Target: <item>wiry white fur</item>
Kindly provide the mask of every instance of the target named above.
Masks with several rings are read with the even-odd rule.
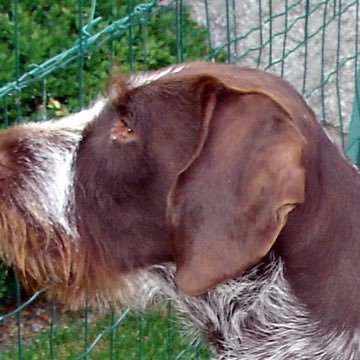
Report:
[[[41,129],[53,131],[57,131],[59,129],[66,129],[82,131],[86,126],[90,122],[96,118],[101,112],[106,104],[107,100],[101,96],[95,101],[87,108],[77,113],[70,114],[60,119],[50,120],[42,122],[35,122],[27,124],[25,126],[36,129]]]
[[[106,102],[104,99],[99,99],[93,106],[78,113],[70,115],[59,120],[23,125],[30,130],[27,133],[27,138],[23,139],[23,146],[28,147],[34,159],[23,158],[23,162],[28,162],[29,173],[24,181],[25,185],[22,189],[23,194],[20,198],[24,199],[24,205],[28,212],[37,216],[37,221],[48,221],[55,222],[60,225],[65,231],[74,236],[74,227],[69,216],[74,204],[73,193],[74,176],[73,165],[78,146],[82,138],[82,133],[87,124],[88,124],[97,117],[103,108]]]
[[[131,89],[132,89],[149,84],[167,75],[174,74],[180,72],[188,66],[184,64],[180,64],[182,65],[178,65],[170,66],[164,69],[158,70],[160,71],[144,72],[139,72],[132,75],[130,77],[127,84],[130,90]]]
[[[284,277],[283,263],[278,259],[273,259],[267,266],[261,264],[240,278],[219,286],[202,296],[190,297],[182,296],[177,293],[174,283],[174,268],[170,266],[162,267],[157,267],[156,271],[162,279],[162,285],[168,294],[174,301],[177,308],[190,325],[192,329],[208,338],[216,355],[216,360],[355,360],[360,359],[360,328],[354,335],[345,331],[325,333],[321,324],[312,319],[306,309],[292,293],[289,285]]]

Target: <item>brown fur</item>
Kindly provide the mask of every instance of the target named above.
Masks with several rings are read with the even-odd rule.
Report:
[[[33,177],[33,167],[38,166],[38,162],[27,140],[33,136],[40,137],[46,134],[42,132],[38,133],[31,128],[18,126],[2,132],[0,136],[0,151],[1,157],[0,178],[0,256],[8,263],[13,266],[26,288],[32,291],[47,288],[49,297],[55,296],[61,301],[73,307],[84,306],[86,301],[98,307],[111,301],[119,296],[119,286],[123,289],[122,294],[126,294],[131,275],[124,280],[121,273],[115,273],[113,268],[110,269],[102,263],[98,261],[91,248],[68,232],[59,224],[50,220],[40,203],[32,205],[32,213],[25,204],[27,199],[23,192],[27,182]],[[64,139],[50,134],[47,139],[56,147]],[[118,287],[112,285],[116,275]],[[68,146],[64,142],[63,147]]]
[[[16,188],[21,186],[21,176],[11,182],[12,172],[26,175],[32,154],[25,155],[30,160],[23,165],[13,149],[23,128],[9,130],[4,134],[1,149],[1,251],[8,261],[19,269],[28,284],[35,288],[46,286],[70,304],[85,293],[91,298],[103,295],[106,299],[125,286],[121,280],[138,269],[165,262],[176,263],[178,285],[186,294],[200,294],[233,277],[238,276],[258,262],[271,250],[284,261],[286,279],[297,297],[314,318],[331,327],[353,329],[360,321],[360,309],[358,299],[360,295],[358,254],[360,250],[357,214],[360,209],[359,175],[330,142],[316,121],[314,114],[297,92],[284,80],[262,71],[227,65],[193,63],[181,71],[168,74],[146,85],[133,88],[127,85],[131,79],[113,80],[108,90],[111,100],[96,119],[87,126],[76,154],[74,168],[76,173],[74,211],[74,226],[81,237],[74,242],[61,230],[48,223],[40,224],[30,221],[33,215],[24,213]],[[340,306],[344,293],[347,297],[347,306]],[[128,136],[125,128],[132,129]]]

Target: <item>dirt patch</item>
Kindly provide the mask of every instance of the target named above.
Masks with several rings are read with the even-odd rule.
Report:
[[[50,328],[51,324],[56,325],[60,324],[64,314],[64,312],[58,305],[54,310],[52,307],[45,299],[40,299],[25,308],[20,314],[20,319],[16,314],[0,322],[0,347],[5,348],[9,346],[15,345],[20,331],[22,341],[28,342],[40,331],[46,328]],[[0,316],[9,314],[17,309],[17,304],[12,300],[0,305]],[[20,328],[19,325],[19,320],[20,322]]]

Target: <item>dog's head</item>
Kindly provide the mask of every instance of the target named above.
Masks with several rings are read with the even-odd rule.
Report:
[[[286,222],[288,213],[304,201],[306,142],[297,117],[308,117],[308,126],[315,124],[312,113],[293,89],[281,79],[257,70],[243,69],[232,66],[196,63],[171,67],[159,71],[112,79],[102,99],[91,108],[56,122],[24,125],[4,131],[0,136],[0,252],[13,265],[32,288],[47,286],[63,298],[81,292],[110,294],[110,289],[121,286],[121,277],[140,268],[164,262],[175,262],[177,270],[177,284],[185,294],[199,294],[225,280],[238,275],[256,263],[268,253]]]

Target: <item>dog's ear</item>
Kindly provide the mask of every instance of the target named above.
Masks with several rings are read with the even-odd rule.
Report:
[[[176,282],[180,290],[186,294],[193,295],[200,294],[226,280],[237,276],[259,261],[268,253],[286,222],[289,212],[304,201],[305,185],[305,160],[304,152],[306,141],[286,111],[266,94],[254,93],[242,93],[211,81],[202,79],[199,83],[203,101],[202,129],[194,155],[178,176],[169,194],[168,201],[168,217],[171,239],[176,265]]]

